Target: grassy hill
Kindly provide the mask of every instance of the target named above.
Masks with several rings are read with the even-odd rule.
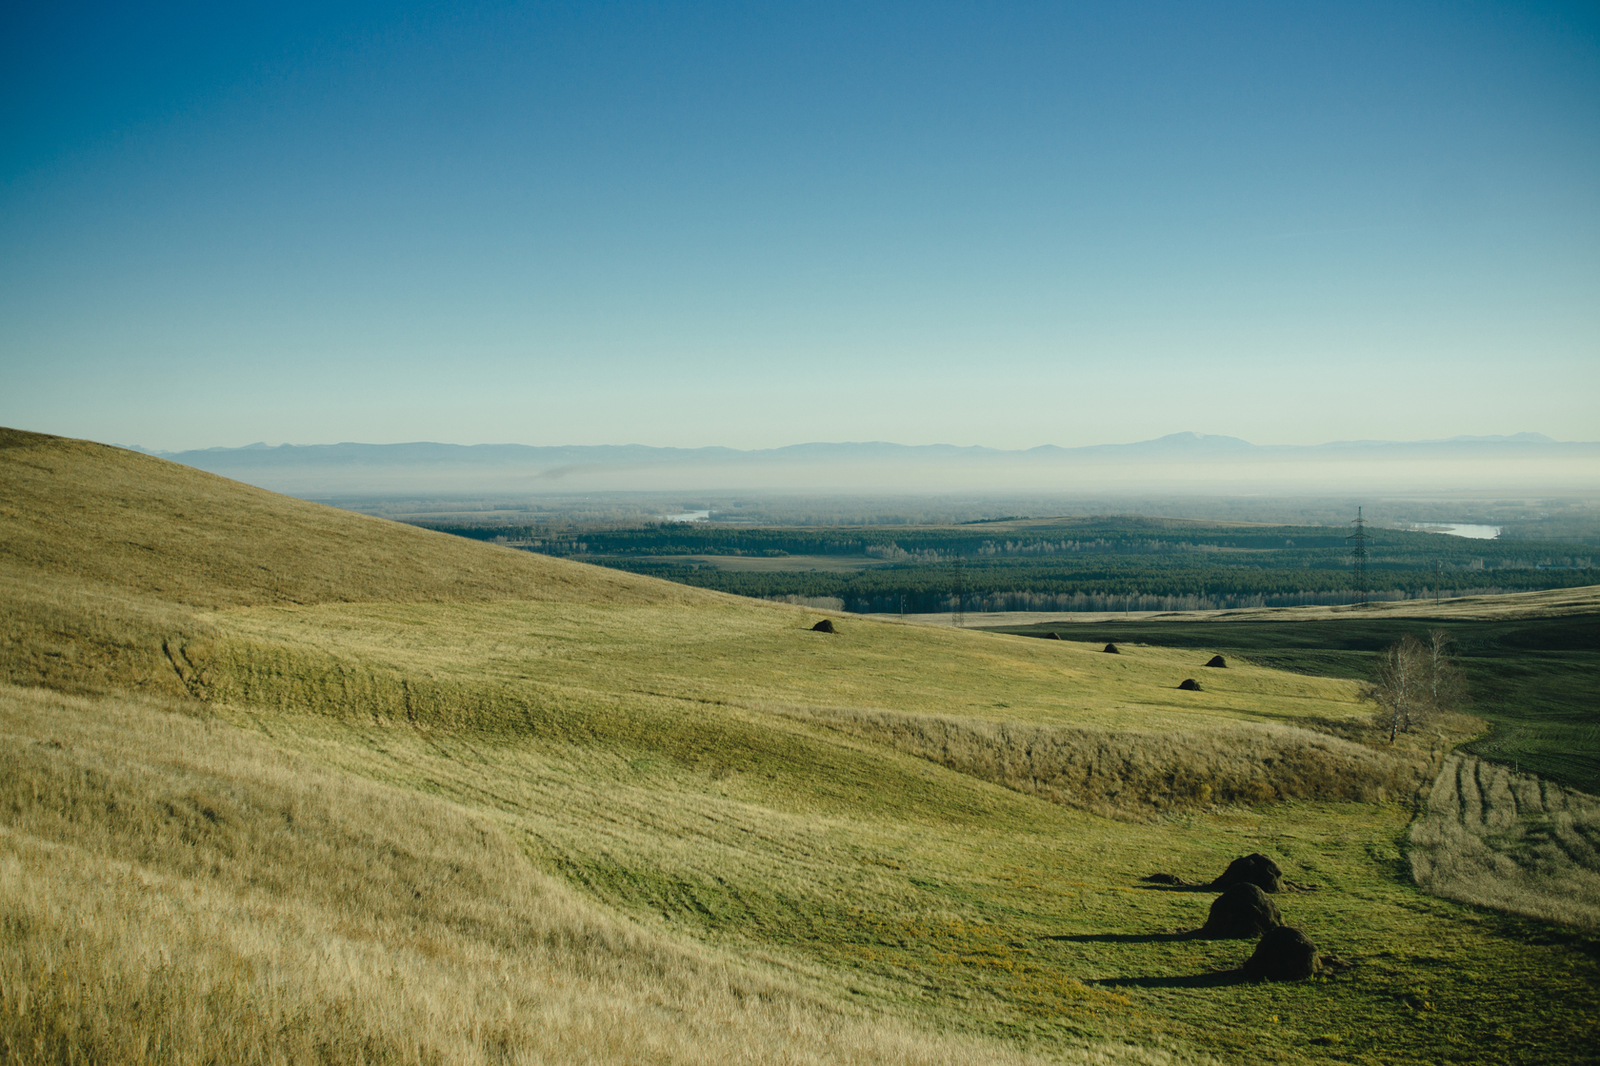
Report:
[[[1371,734],[1352,682],[1252,666],[1206,671],[1201,651],[1133,645],[1110,657],[1091,644],[936,629],[835,615],[836,635],[810,630],[822,615],[485,545],[294,501],[115,448],[7,431],[0,443],[0,821],[0,1048],[23,1061],[759,1062],[1578,1061],[1592,1036],[1597,944],[1588,934],[1438,899],[1413,885],[1403,851],[1417,793],[1472,721],[1390,748]],[[1243,984],[1232,974],[1252,945],[1172,936],[1202,924],[1211,896],[1141,882],[1156,869],[1202,880],[1257,849],[1317,889],[1282,898],[1285,915],[1349,968],[1301,985]]]

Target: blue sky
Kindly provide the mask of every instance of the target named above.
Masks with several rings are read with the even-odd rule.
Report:
[[[0,424],[158,448],[340,440],[775,446],[818,439],[1024,446],[1138,440],[1188,428],[1269,443],[1541,431],[1559,439],[1600,440],[1600,11],[1592,4],[606,4],[49,6],[22,12],[0,45]]]

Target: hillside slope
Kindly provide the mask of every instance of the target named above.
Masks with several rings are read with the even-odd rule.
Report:
[[[1409,881],[1401,855],[1413,788],[1452,740],[1433,734],[1393,749],[1374,743],[1352,684],[1246,666],[1206,672],[1203,656],[1131,645],[1114,657],[1087,646],[836,617],[838,634],[812,633],[818,612],[727,597],[445,538],[305,504],[83,442],[16,434],[0,453],[0,665],[17,685],[0,691],[0,919],[10,933],[0,951],[0,1053],[18,1061],[207,1061],[218,1033],[236,1034],[230,1061],[619,1062],[1283,1061],[1504,1062],[1573,1060],[1591,1035],[1597,952],[1583,937],[1425,896]],[[1209,877],[1237,853],[1268,851],[1309,890],[1283,899],[1285,915],[1353,967],[1316,983],[1256,986],[1230,975],[1250,945],[1175,935],[1202,923],[1211,897],[1141,882],[1154,869]],[[1200,693],[1175,689],[1190,674],[1204,675]]]
[[[615,729],[616,716],[590,710],[613,705],[620,694],[719,704],[826,721],[859,736],[867,712],[878,735],[918,746],[905,731],[884,727],[883,713],[934,715],[969,742],[984,734],[969,722],[1024,720],[1095,760],[1096,730],[1132,728],[1133,735],[1196,736],[1136,765],[1119,755],[1087,786],[1055,781],[1079,762],[1069,754],[1027,776],[1047,778],[1043,791],[1104,809],[1136,810],[1245,796],[1359,798],[1415,787],[1420,772],[1303,726],[1361,717],[1352,685],[1240,668],[1213,677],[1201,694],[1174,691],[1196,664],[1149,649],[1110,659],[1085,646],[975,637],[857,620],[829,639],[809,632],[815,613],[464,540],[275,495],[136,453],[78,441],[8,431],[1,448],[0,587],[6,587],[5,680],[85,692],[120,688],[324,714],[388,717],[497,732],[538,704],[550,728]],[[1289,727],[1257,735],[1282,765],[1316,763],[1294,780],[1267,781],[1258,758],[1232,767],[1215,731],[1264,721]],[[945,761],[971,769],[1010,758],[997,752]]]
[[[42,574],[193,607],[364,601],[559,599],[700,602],[708,596],[665,583],[492,546],[465,544],[457,538],[283,496],[132,451],[88,442],[0,428],[0,563],[12,574]]]

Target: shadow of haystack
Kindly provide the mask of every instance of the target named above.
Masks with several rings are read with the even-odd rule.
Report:
[[[1318,885],[1295,882],[1284,878],[1280,867],[1269,857],[1259,852],[1233,859],[1223,874],[1208,882],[1191,881],[1170,873],[1160,872],[1144,876],[1140,880],[1149,887],[1180,891],[1222,891],[1236,884],[1251,883],[1267,893],[1314,891]]]
[[[1091,980],[1085,983],[1112,988],[1128,987],[1149,988],[1209,988],[1243,983],[1249,979],[1242,969],[1236,968],[1203,974],[1158,977],[1154,976],[1140,976]]]
[[[1172,891],[1202,892],[1212,890],[1212,882],[1198,882],[1190,881],[1166,872],[1158,872],[1140,878],[1146,887]]]
[[[825,618],[815,624],[810,631],[825,633],[836,633],[837,631],[833,624],[832,620]]]
[[[1087,983],[1110,987],[1172,988],[1197,988],[1216,987],[1242,983],[1269,981],[1282,982],[1303,980],[1321,973],[1335,973],[1348,968],[1348,964],[1334,957],[1321,955],[1312,941],[1301,931],[1292,927],[1279,926],[1265,931],[1251,956],[1241,967],[1201,974],[1170,976],[1139,976],[1093,980]]]
[[[1125,934],[1112,933],[1048,935],[1038,938],[1047,941],[1081,943],[1148,943],[1167,942],[1198,939],[1194,930],[1163,933]]]

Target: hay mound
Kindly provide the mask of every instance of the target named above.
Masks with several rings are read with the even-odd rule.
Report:
[[[1226,668],[1227,664],[1223,656],[1219,654],[1212,657],[1205,665],[1211,668]]]
[[[811,628],[813,632],[832,633],[837,632],[831,620],[825,618],[817,623]]]
[[[1177,687],[1182,690],[1193,691],[1200,691],[1201,687],[1198,681],[1192,678],[1188,678],[1181,682]]]
[[[1059,633],[1053,631],[1045,634],[1044,639],[1061,640]]]
[[[1322,969],[1319,954],[1314,943],[1300,930],[1285,926],[1280,926],[1267,931],[1243,968],[1246,975],[1256,980],[1290,981],[1311,977]]]
[[[1120,651],[1114,643],[1108,643],[1103,650],[1105,653],[1120,654]]]
[[[1213,902],[1206,922],[1199,932],[1199,936],[1211,939],[1241,939],[1261,936],[1283,924],[1276,904],[1259,888],[1253,884],[1241,883],[1228,888]]]
[[[1282,871],[1272,859],[1262,853],[1253,853],[1232,861],[1224,873],[1212,882],[1211,888],[1225,890],[1237,884],[1251,884],[1265,892],[1275,893],[1284,891],[1285,885],[1282,875]]]

